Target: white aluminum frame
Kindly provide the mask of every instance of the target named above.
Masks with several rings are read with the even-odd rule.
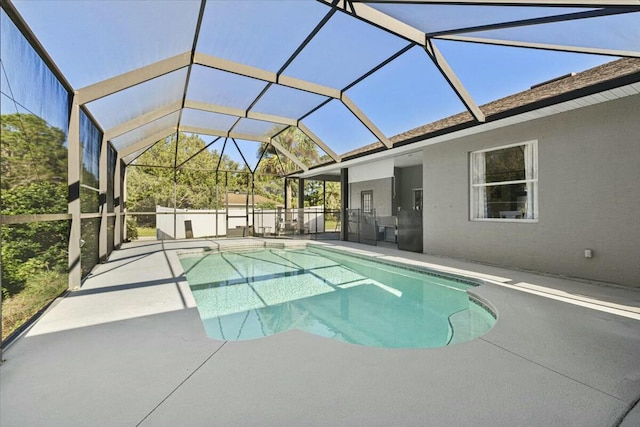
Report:
[[[527,140],[529,141],[504,145],[473,151],[469,153],[469,220],[473,222],[489,222],[510,223],[508,222],[530,224],[539,222],[539,215],[538,196],[539,192],[538,175],[539,170],[538,159],[538,140]],[[479,187],[483,187],[514,184],[521,184],[524,183],[534,183],[533,208],[533,219],[485,218],[476,218],[475,215],[474,193],[473,189]],[[529,179],[510,181],[505,181],[477,184],[473,184],[473,155],[479,153],[485,153],[515,147],[533,145],[533,155],[535,178]],[[528,166],[525,163],[525,168]]]

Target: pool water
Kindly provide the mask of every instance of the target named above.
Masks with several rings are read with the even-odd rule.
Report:
[[[338,340],[361,345],[392,348],[434,348],[470,340],[487,332],[495,324],[495,317],[470,299],[466,291],[472,285],[455,280],[318,248],[304,249],[261,249],[218,252],[195,256],[182,257],[181,261],[206,331],[209,337],[221,340],[241,340],[254,339],[296,329]]]

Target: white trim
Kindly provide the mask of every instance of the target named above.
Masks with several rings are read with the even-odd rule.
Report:
[[[531,182],[537,183],[539,179],[535,178],[537,179],[524,180],[506,181],[500,181],[496,182],[472,184],[473,187],[486,187],[498,185],[504,185],[519,184]],[[479,153],[477,152],[473,152],[472,154],[475,153]]]
[[[470,221],[473,222],[486,222],[509,223],[525,223],[534,224],[540,221],[537,219],[520,219],[500,218],[471,218]]]
[[[497,146],[469,152],[468,160],[469,174],[469,220],[475,222],[498,222],[502,223],[506,222],[523,223],[537,223],[539,219],[538,204],[538,140],[528,140],[528,141]],[[525,171],[530,167],[534,170],[533,178],[521,180],[490,182],[491,183],[484,182],[474,183],[474,155],[512,148],[522,146],[531,146],[532,154],[531,165],[527,164],[527,156],[525,150]],[[529,184],[533,184],[533,193],[531,200],[528,200],[529,205],[526,209],[531,209],[532,218],[513,219],[511,218],[489,218],[476,216],[477,207],[476,192],[474,189],[517,184]]]
[[[417,152],[426,147],[469,136],[475,135],[544,117],[550,116],[602,103],[640,94],[640,81],[628,85],[622,86],[596,94],[574,99],[550,106],[494,121],[484,123],[468,128],[421,140],[391,149],[343,161],[339,164],[333,164],[316,168],[306,173],[297,174],[293,177],[310,178],[316,175],[336,173],[342,168],[349,167],[377,160],[400,157],[409,153]]]
[[[533,140],[530,140],[522,142],[498,146],[492,148],[488,148],[479,150],[475,150],[471,152],[471,154],[476,153],[484,153],[501,149],[505,149],[524,145],[536,143],[539,141],[536,139]]]

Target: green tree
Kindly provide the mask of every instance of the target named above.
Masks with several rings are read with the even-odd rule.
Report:
[[[32,222],[24,224],[6,225],[1,226],[2,251],[2,277],[3,289],[7,295],[15,294],[23,288],[30,276],[44,269],[62,272],[66,271],[67,265],[67,250],[69,230],[69,225],[67,221],[49,221],[45,222]],[[3,215],[11,215],[41,213],[40,206],[45,204],[49,205],[50,210],[61,210],[66,209],[66,186],[56,183],[34,182],[24,186],[19,186],[3,191]]]
[[[0,187],[1,203],[1,214],[6,215],[15,215],[57,213],[65,213],[67,209],[67,150],[64,145],[66,137],[63,131],[48,125],[43,119],[31,114],[13,114],[1,116],[0,162],[2,173],[2,182]],[[69,225],[67,221],[49,221],[1,226],[0,237],[2,241],[2,276],[3,292],[6,296],[19,292],[33,275],[44,270],[63,272],[67,269],[67,252]]]
[[[327,181],[325,188],[326,193],[325,196],[325,209],[332,210],[339,210],[341,201],[340,198],[341,197],[340,184],[339,182],[331,182]]]
[[[67,184],[67,150],[64,145],[66,138],[65,134],[61,129],[50,126],[41,118],[32,114],[16,114],[1,115],[0,126],[0,157],[1,189],[7,189],[22,185],[27,185],[36,181],[53,181]]]
[[[305,164],[309,165],[316,164],[320,159],[320,155],[314,142],[305,134],[296,127],[289,127],[274,138],[274,140],[298,159]],[[284,176],[296,171],[300,168],[290,159],[277,151],[273,145],[262,144],[257,153],[258,159],[262,154],[262,159],[257,168],[257,172],[260,173]],[[287,192],[287,197],[286,204],[291,207],[295,192],[297,195],[297,183],[291,180],[286,180]]]
[[[310,180],[305,182],[305,206],[318,206],[322,205],[326,210],[338,210],[340,207],[340,183],[328,181],[326,182]]]
[[[173,207],[175,198],[175,207],[180,208],[201,209],[221,207],[224,202],[224,192],[220,191],[216,195],[216,173],[219,189],[224,189],[226,171],[230,171],[226,180],[228,188],[247,187],[246,173],[239,174],[234,171],[243,171],[238,164],[225,155],[221,158],[217,150],[204,149],[207,143],[198,136],[179,133],[178,140],[173,136],[159,141],[136,160],[135,164],[129,167],[127,176],[128,210],[154,212],[157,206]],[[174,181],[174,166],[178,166],[175,170],[175,184]]]

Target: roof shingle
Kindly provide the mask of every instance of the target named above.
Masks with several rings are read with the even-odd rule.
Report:
[[[581,90],[627,76],[634,75],[636,81],[640,81],[640,58],[623,58],[590,69],[579,73],[572,74],[535,86],[530,89],[496,100],[479,107],[485,115],[487,122],[517,114],[528,107],[535,109],[547,105],[537,105],[547,102],[553,103],[555,98],[569,95],[574,92],[578,94]],[[434,136],[452,132],[461,128],[479,124],[467,111],[415,128],[389,138],[395,147]],[[344,154],[344,159],[373,153],[381,150],[381,144],[376,142]]]

